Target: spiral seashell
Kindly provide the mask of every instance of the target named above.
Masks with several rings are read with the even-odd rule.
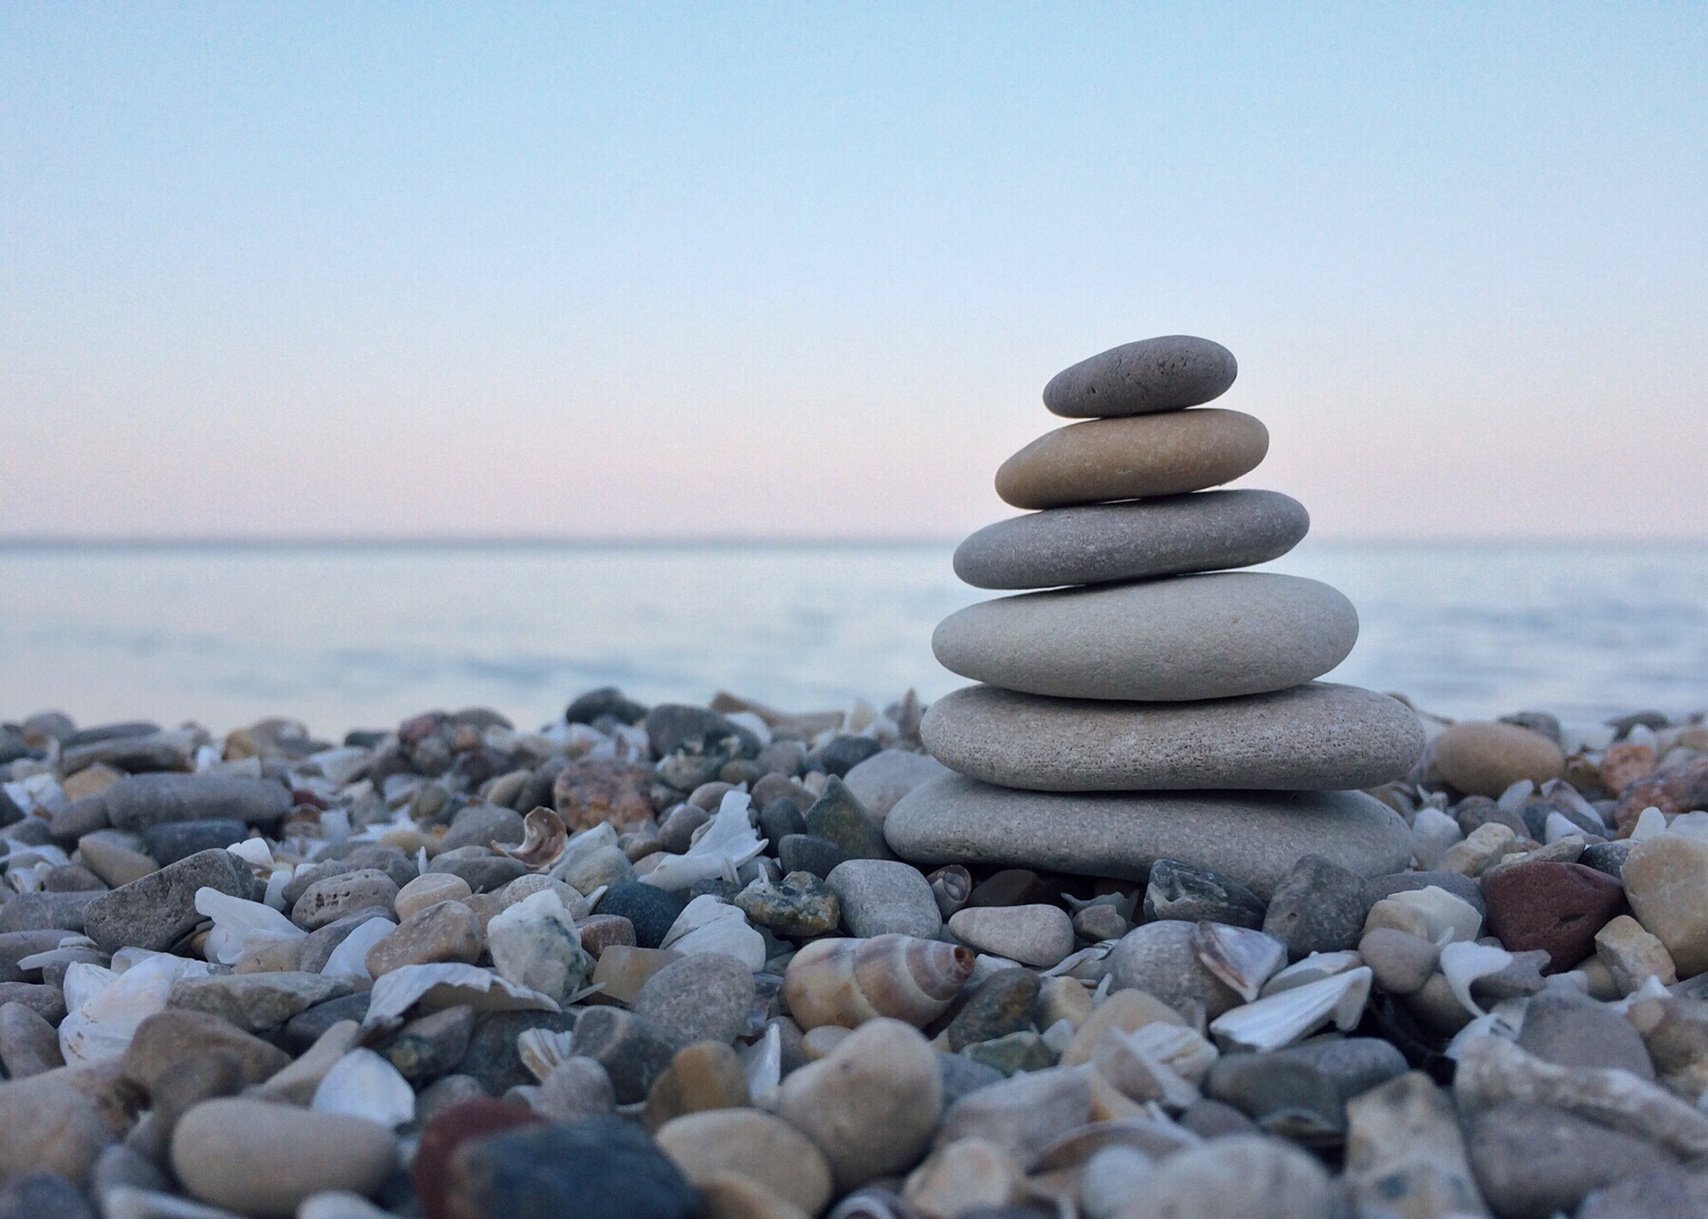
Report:
[[[559,814],[550,808],[539,806],[528,813],[524,819],[524,841],[514,849],[498,843],[492,843],[494,849],[524,864],[535,872],[549,868],[563,856],[567,842],[567,829]]]
[[[897,934],[888,934],[866,939],[829,938],[810,942],[795,955],[785,974],[782,992],[797,1023],[804,1031],[829,1024],[852,1028],[877,1017],[892,1017],[920,1028],[946,1011],[971,977],[975,962],[974,953],[962,946]]]
[[[945,921],[965,905],[973,886],[971,874],[967,868],[957,863],[937,869],[927,879],[941,916]]]

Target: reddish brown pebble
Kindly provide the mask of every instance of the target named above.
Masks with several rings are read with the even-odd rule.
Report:
[[[648,821],[654,812],[650,796],[655,774],[650,766],[608,759],[587,759],[572,762],[559,773],[554,784],[553,795],[557,810],[572,834],[608,822],[620,830]]]
[[[582,946],[596,961],[605,949],[612,946],[635,946],[637,941],[633,924],[629,918],[619,915],[593,915],[579,924],[578,929]]]
[[[486,1098],[476,1098],[450,1106],[432,1118],[424,1129],[412,1169],[412,1178],[416,1194],[429,1219],[455,1219],[455,1210],[449,1205],[448,1194],[452,1181],[450,1162],[453,1154],[464,1142],[490,1137],[519,1127],[541,1124],[546,1120],[523,1104]]]
[[[1545,973],[1571,968],[1594,952],[1595,934],[1626,906],[1621,882],[1588,866],[1554,861],[1542,861],[1501,867],[1482,881],[1489,929],[1510,952],[1544,949],[1550,955]]]
[[[1628,836],[1638,817],[1645,808],[1653,806],[1670,816],[1708,806],[1708,757],[1659,772],[1631,783],[1619,796],[1616,817],[1620,837]]]
[[[1617,794],[1622,792],[1629,784],[1652,774],[1656,766],[1656,754],[1652,745],[1628,742],[1623,742],[1609,747],[1604,756],[1599,769],[1601,781],[1608,791]]]

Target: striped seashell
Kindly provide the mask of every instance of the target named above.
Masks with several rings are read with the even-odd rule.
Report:
[[[797,953],[786,970],[782,991],[796,1022],[806,1031],[826,1024],[852,1028],[877,1017],[892,1017],[920,1028],[946,1011],[970,979],[975,963],[974,953],[962,946],[897,934],[888,934],[866,939],[829,938],[810,942]]]

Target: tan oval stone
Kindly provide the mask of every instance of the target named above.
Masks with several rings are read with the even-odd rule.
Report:
[[[1518,725],[1490,722],[1461,722],[1442,731],[1430,745],[1430,768],[1443,780],[1466,794],[1497,797],[1515,782],[1527,779],[1539,785],[1564,773],[1565,758],[1559,746],[1541,734]]]
[[[1622,872],[1627,898],[1641,926],[1661,941],[1671,955],[1679,975],[1687,978],[1708,970],[1708,841],[1677,834],[1664,834],[1639,843],[1628,855]]]
[[[1268,451],[1268,432],[1260,421],[1243,413],[1217,408],[1199,408],[1163,414],[1093,420],[1053,430],[1015,453],[997,470],[996,489],[1003,501],[1022,509],[1040,509],[1186,493],[1224,484],[1254,470]]]
[[[464,878],[448,873],[426,873],[406,883],[398,892],[393,904],[394,913],[401,922],[422,910],[443,901],[460,900],[472,895],[472,889]]]
[[[384,1126],[363,1119],[259,1101],[233,1098],[203,1102],[186,1113],[172,1132],[171,1165],[186,1188],[196,1199],[262,1219],[288,1219],[305,1198],[326,1190],[347,1190],[371,1197],[396,1165],[396,1139]]]
[[[816,1145],[787,1122],[755,1109],[718,1109],[689,1114],[666,1122],[654,1136],[660,1148],[695,1185],[722,1173],[733,1173],[754,1181],[772,1193],[814,1215],[830,1201],[832,1186],[830,1166]]]

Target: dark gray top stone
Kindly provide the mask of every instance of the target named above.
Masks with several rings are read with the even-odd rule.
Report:
[[[1290,551],[1307,533],[1310,518],[1304,507],[1289,496],[1266,490],[1222,490],[1143,500],[1056,508],[997,522],[969,536],[954,552],[955,574],[974,587],[997,589],[1044,589],[1249,566],[1272,560]]]
[[[1171,335],[1129,342],[1078,362],[1054,376],[1043,390],[1044,403],[1051,412],[1069,418],[1112,417],[1168,411],[1206,403],[1225,393],[1237,376],[1237,362],[1230,350],[1211,340],[1187,335]]]

